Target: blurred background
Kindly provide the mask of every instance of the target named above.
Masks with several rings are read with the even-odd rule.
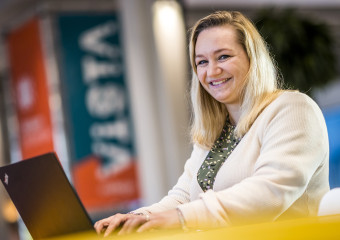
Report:
[[[19,161],[50,151],[56,152],[68,177],[77,191],[81,200],[94,221],[118,212],[125,212],[160,200],[176,182],[192,149],[189,137],[190,114],[189,91],[191,74],[187,54],[189,29],[198,19],[216,10],[238,10],[250,18],[257,26],[266,40],[285,80],[285,86],[305,92],[318,103],[324,114],[329,133],[330,149],[330,188],[340,187],[340,2],[336,0],[185,0],[178,1],[128,0],[0,0],[0,159],[0,166]],[[26,239],[30,238],[2,184],[0,190],[0,239]]]

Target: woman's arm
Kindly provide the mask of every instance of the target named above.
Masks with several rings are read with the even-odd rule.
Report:
[[[195,145],[191,155],[185,164],[183,173],[179,178],[177,183],[161,201],[150,206],[137,209],[131,214],[116,214],[112,216],[96,222],[94,226],[98,234],[103,233],[105,237],[121,226],[120,234],[129,233],[134,230],[143,225],[140,231],[146,230],[150,228],[156,228],[166,227],[164,228],[178,227],[180,223],[178,218],[178,214],[176,208],[178,205],[186,203],[190,201],[190,196],[189,191],[193,176],[195,176],[193,172],[197,164],[202,161],[207,152]]]
[[[204,159],[208,152],[202,149],[195,145],[194,145],[192,153],[189,159],[186,161],[183,174],[179,177],[178,181],[174,187],[169,191],[167,196],[160,200],[161,201],[150,206],[141,208],[134,211],[136,213],[149,213],[162,212],[167,210],[174,209],[179,205],[190,202],[190,186],[194,177],[196,177],[195,169],[198,169],[198,167]]]
[[[265,125],[259,135],[261,143],[260,155],[256,160],[252,176],[227,189],[216,192],[210,190],[200,195],[201,199],[179,206],[189,227],[220,226],[250,222],[275,220],[296,202],[305,192],[313,177],[319,177],[324,189],[328,180],[326,172],[328,167],[328,140],[326,128],[322,113],[314,102],[304,94],[290,93],[282,97],[270,110],[262,120]],[[305,206],[309,204],[310,199],[306,198]],[[248,145],[245,151],[252,147]]]

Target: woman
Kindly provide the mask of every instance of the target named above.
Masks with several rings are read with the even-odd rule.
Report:
[[[193,71],[191,95],[194,115],[192,127],[192,137],[194,148],[191,156],[185,164],[184,172],[174,187],[160,202],[145,208],[141,208],[129,214],[118,214],[97,222],[95,226],[98,233],[105,231],[104,237],[121,225],[120,233],[141,232],[155,228],[199,228],[224,226],[261,221],[272,221],[286,218],[316,215],[321,197],[329,190],[328,175],[328,139],[326,127],[322,114],[316,103],[304,94],[297,92],[279,90],[277,72],[263,40],[251,22],[240,13],[223,11],[214,13],[198,21],[192,30],[190,44],[190,58]]]

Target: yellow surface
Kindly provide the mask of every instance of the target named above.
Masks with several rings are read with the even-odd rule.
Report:
[[[308,218],[266,223],[247,225],[235,227],[221,228],[204,231],[194,231],[185,233],[181,231],[157,231],[150,233],[134,234],[121,236],[112,235],[106,239],[142,240],[144,239],[159,240],[216,240],[220,239],[235,240],[274,240],[272,239],[279,240],[283,239],[296,240],[306,239],[310,240],[317,239],[340,239],[340,214],[329,216]],[[53,238],[53,240],[71,240],[84,239],[88,240],[103,239],[103,238],[92,233],[80,233],[78,234],[69,235],[57,238]]]

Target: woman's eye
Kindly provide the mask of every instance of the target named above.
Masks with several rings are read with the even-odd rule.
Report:
[[[230,58],[230,55],[221,55],[219,58],[219,60],[224,60]]]
[[[202,60],[197,62],[197,67],[198,65],[202,65],[208,62],[206,60]]]

